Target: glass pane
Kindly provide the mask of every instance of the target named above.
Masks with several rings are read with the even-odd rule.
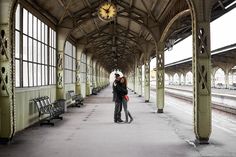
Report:
[[[75,78],[76,73],[74,71],[73,74],[73,83],[77,82],[75,80],[76,76]]]
[[[48,27],[49,26],[45,25],[45,43],[48,44]]]
[[[49,45],[52,46],[52,37],[51,39],[52,35],[52,31],[50,27],[49,29]]]
[[[74,45],[73,48],[73,58],[76,58],[76,49]]]
[[[44,25],[45,26],[43,22],[41,28],[43,29],[41,30],[42,34],[42,40],[43,44],[45,40],[44,34],[45,36],[44,31],[45,33],[44,29]]]
[[[68,69],[68,57],[69,56],[65,55],[64,64],[65,69]]]
[[[15,67],[15,75],[16,87],[20,87],[20,64],[19,60],[16,60]]]
[[[38,77],[38,86],[41,86],[41,73],[42,73],[41,69],[41,65],[38,65],[38,73],[37,71]]]
[[[51,37],[52,43],[51,41],[51,46],[54,47],[54,34],[52,29],[51,33]]]
[[[54,84],[54,78],[53,71],[53,67],[51,67],[51,84]]]
[[[53,62],[54,58],[53,49],[51,47],[51,64],[53,67]]]
[[[18,58],[20,57],[20,33],[17,31],[15,31],[15,57]]]
[[[65,83],[69,83],[70,82],[69,79],[69,72],[70,71],[66,70]]]
[[[49,81],[51,85],[52,83],[52,67],[49,67],[49,78],[50,76]]]
[[[42,36],[41,31],[41,22],[42,21],[38,20],[38,40],[41,41],[41,34]]]
[[[33,67],[32,63],[28,63],[29,65],[29,86],[33,86]]]
[[[48,48],[45,44],[45,64],[48,64]]]
[[[80,62],[80,72],[83,72],[83,64],[84,63]]]
[[[51,44],[52,48],[54,44],[53,38],[54,40],[53,34],[53,30],[51,30]]]
[[[51,59],[52,57],[51,48],[49,48],[49,65],[51,65]]]
[[[54,54],[53,52],[54,57],[54,61],[53,66],[56,66],[56,50],[54,48],[53,50]]]
[[[41,60],[41,52],[42,54],[41,49],[41,44],[42,43],[38,42],[38,63],[39,63],[43,62]]]
[[[31,42],[33,42],[31,38],[28,38],[28,52],[29,58],[28,59],[29,61],[33,61],[33,43]]]
[[[33,36],[36,40],[37,36],[37,19],[34,15],[33,17]]]
[[[28,31],[29,35],[30,36],[32,37],[33,31],[32,33],[33,25],[33,18],[31,13],[29,13],[29,31],[28,29],[29,33]]]
[[[76,68],[76,61],[77,60],[73,59],[73,70],[77,69]]]
[[[53,52],[51,47],[50,50],[50,65],[53,65]]]
[[[42,67],[42,85],[45,85],[45,75],[44,77],[45,74],[45,70],[44,72],[45,69],[43,65]]]
[[[33,42],[33,61],[36,62],[37,62],[37,49],[38,51],[37,45],[37,41],[35,39]]]
[[[42,64],[45,64],[45,58],[44,47],[45,49],[44,44],[42,44],[42,52],[41,50],[42,58]]]
[[[28,63],[27,62],[23,62],[23,86],[26,87],[28,86]]]
[[[53,30],[54,34],[54,48],[56,48],[56,32],[54,31]]]
[[[69,71],[69,83],[72,83],[73,77],[73,75],[72,71]]]
[[[18,3],[15,15],[15,27],[18,31],[20,28],[20,6]]]
[[[39,85],[37,83],[37,64],[34,64],[33,71],[34,69],[33,75],[34,73],[34,86],[35,86]]]
[[[28,11],[24,9],[23,10],[23,33],[27,34],[28,32]]]
[[[68,46],[67,53],[69,56],[72,56],[72,47],[71,43],[68,42]]]
[[[27,54],[28,56],[27,52],[28,48],[28,42],[27,38],[28,40],[27,36],[24,35],[23,38],[23,60],[27,60],[28,59]]]
[[[69,64],[70,62],[70,67],[69,67],[71,71],[73,68],[73,60],[71,56],[69,62],[70,60]]]
[[[44,66],[45,70],[45,82],[46,84],[44,85],[48,85],[48,70],[47,66]]]

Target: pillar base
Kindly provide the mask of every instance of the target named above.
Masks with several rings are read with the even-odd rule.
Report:
[[[200,144],[209,144],[209,138],[199,138],[195,140],[195,143]]]
[[[141,95],[137,96],[140,97],[141,97]]]
[[[150,100],[145,100],[145,103],[148,103],[149,101]]]
[[[0,138],[0,145],[4,145],[9,144],[11,140],[7,138]]]
[[[163,113],[163,109],[159,109],[158,108],[157,113]]]

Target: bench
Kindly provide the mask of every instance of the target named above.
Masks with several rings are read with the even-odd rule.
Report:
[[[100,91],[98,87],[94,88],[92,90],[92,95],[97,95]]]
[[[62,120],[64,118],[60,116],[64,113],[64,100],[58,100],[52,103],[50,100],[51,99],[47,96],[42,96],[44,97],[40,97],[32,99],[32,100],[36,106],[38,110],[39,114],[40,121],[40,125],[44,125],[44,124],[48,125],[52,125],[53,127],[54,123],[50,121],[54,119],[58,119]]]
[[[105,85],[100,87],[93,88],[92,91],[92,95],[97,95],[100,91],[110,85],[108,84]]]
[[[80,95],[76,94],[74,94],[76,93],[72,90],[69,91],[68,90],[66,96],[67,94],[67,101],[69,105],[67,106],[73,105],[79,107],[82,105],[83,105],[83,101],[84,101],[83,97],[79,94]]]

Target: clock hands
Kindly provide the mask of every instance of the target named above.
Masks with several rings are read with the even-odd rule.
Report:
[[[108,9],[109,11],[110,9],[110,8],[112,4],[111,3]]]
[[[102,4],[99,10],[99,14],[98,14],[100,18],[108,21],[109,20],[115,16],[116,14],[116,8],[114,4],[110,3],[106,2],[108,3],[104,3],[103,6]]]
[[[101,8],[107,12],[108,10],[104,8]]]
[[[101,8],[107,12],[105,13],[109,13],[110,7],[111,9],[112,4],[110,4],[108,8],[109,9]]]

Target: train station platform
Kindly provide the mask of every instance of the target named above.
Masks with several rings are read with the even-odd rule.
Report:
[[[231,89],[219,88],[212,88],[211,91],[212,89],[212,94],[224,94],[229,95],[236,96],[236,94],[235,90]],[[182,86],[178,85],[167,85],[166,88],[170,88],[174,89],[183,90],[193,91],[193,87],[192,86],[180,85]]]
[[[68,112],[64,114],[64,119],[55,123],[54,127],[34,125],[18,133],[10,145],[0,146],[0,157],[20,157],[24,156],[37,157],[51,156],[49,157],[99,157],[97,156],[106,157],[152,157],[156,156],[163,157],[190,157],[213,156],[235,156],[236,152],[234,148],[234,144],[236,140],[235,134],[228,134],[223,130],[216,128],[209,145],[196,145],[191,140],[195,140],[193,131],[191,115],[187,113],[190,106],[172,98],[167,97],[167,103],[164,114],[156,114],[155,109],[154,102],[144,103],[144,99],[134,94],[130,91],[129,96],[130,96],[129,109],[135,120],[131,124],[121,123],[113,123],[113,116],[114,104],[112,101],[112,96],[111,87],[107,87],[97,95],[86,98],[84,107],[78,108],[68,108]],[[177,107],[182,103],[183,107]],[[170,102],[178,103],[176,105]],[[124,120],[124,113],[122,113],[123,118]]]
[[[212,88],[212,98],[211,96],[212,107],[222,111],[227,112],[232,114],[236,114],[236,106],[235,101],[236,103],[236,97],[235,90],[226,89],[222,89]],[[193,96],[193,91],[192,86],[183,86],[173,85],[169,85],[165,87],[165,93],[178,98],[186,100],[192,102]],[[151,87],[153,88],[151,89],[155,91],[155,87]]]

